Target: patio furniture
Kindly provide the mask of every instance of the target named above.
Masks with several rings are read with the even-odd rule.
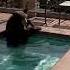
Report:
[[[70,7],[70,1],[64,1],[64,2],[58,5],[61,7]],[[59,24],[58,22],[59,26],[61,22],[60,23],[61,17],[61,11],[59,11]]]

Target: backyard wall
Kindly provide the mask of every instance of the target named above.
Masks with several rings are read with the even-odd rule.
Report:
[[[24,9],[26,7],[28,7],[29,10],[34,8],[35,6],[35,0],[20,0],[18,1],[17,2],[18,6],[23,8]]]

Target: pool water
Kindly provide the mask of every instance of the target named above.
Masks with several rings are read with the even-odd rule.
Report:
[[[11,48],[7,47],[6,43],[5,38],[0,38],[0,70],[51,70],[51,69],[59,60],[69,49],[70,47],[70,39],[66,37],[65,39],[65,37],[57,36],[47,35],[35,34],[29,38],[27,44],[23,45],[22,44],[18,47],[14,48],[10,47]]]

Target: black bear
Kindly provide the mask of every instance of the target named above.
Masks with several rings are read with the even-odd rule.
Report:
[[[28,36],[27,32],[28,31],[24,30],[24,25],[22,24],[22,20],[26,20],[25,19],[24,17],[23,19],[21,15],[17,13],[13,13],[13,14],[7,22],[6,28],[6,32],[7,44],[11,45],[10,44],[16,45],[21,42],[23,41],[23,43],[26,43]]]

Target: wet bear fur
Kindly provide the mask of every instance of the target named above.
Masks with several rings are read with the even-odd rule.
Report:
[[[24,27],[22,23],[23,22],[21,21],[26,19],[22,19],[22,16],[16,13],[13,13],[13,14],[9,19],[7,22],[6,29],[6,39],[8,44],[15,44],[15,45],[22,42],[25,43],[26,43],[26,42],[28,38],[28,33],[25,29],[24,31]]]

